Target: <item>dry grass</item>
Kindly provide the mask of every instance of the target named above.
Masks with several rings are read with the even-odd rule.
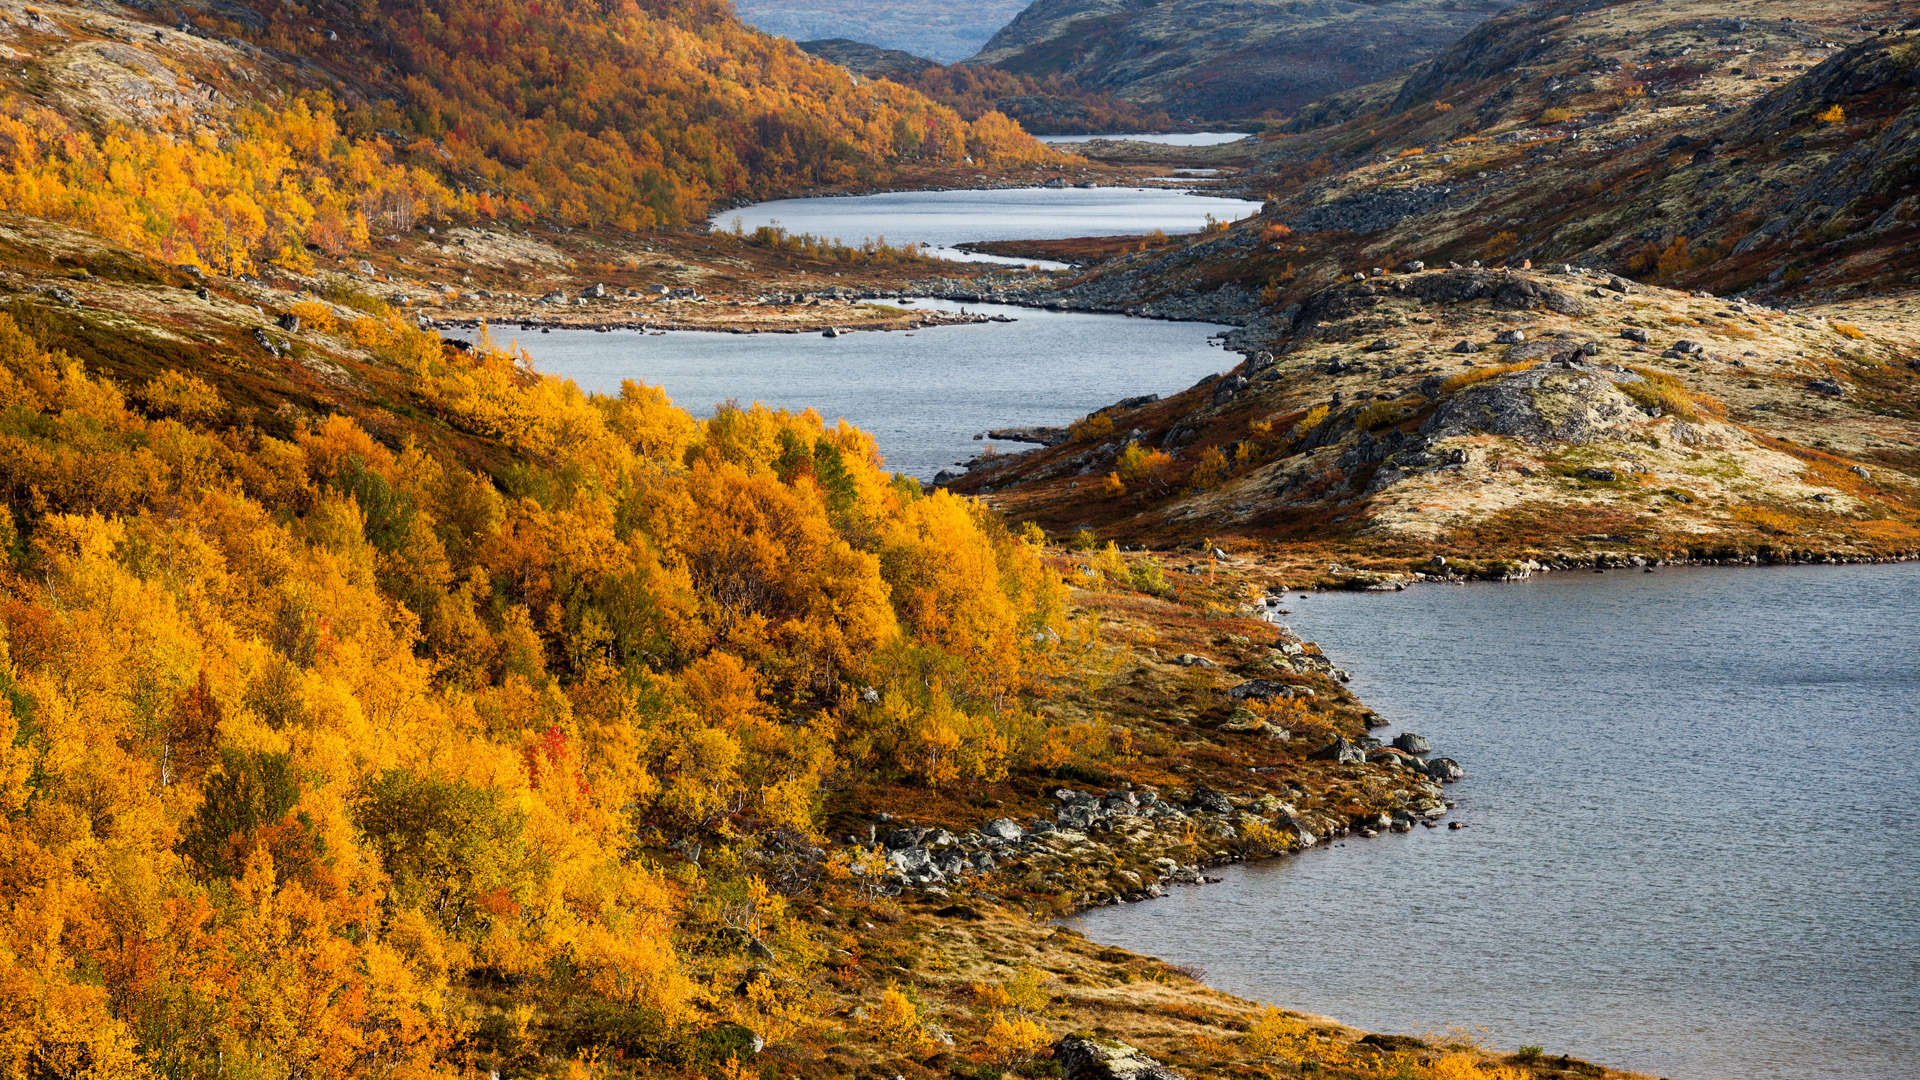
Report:
[[[1696,399],[1677,378],[1656,370],[1637,366],[1630,369],[1642,376],[1642,382],[1617,384],[1619,389],[1629,397],[1645,406],[1661,408],[1664,412],[1688,422],[1697,422],[1699,418]]]
[[[1440,389],[1442,395],[1452,394],[1473,385],[1506,375],[1529,369],[1537,365],[1537,362],[1531,361],[1504,365],[1469,369],[1448,377],[1442,381]]]

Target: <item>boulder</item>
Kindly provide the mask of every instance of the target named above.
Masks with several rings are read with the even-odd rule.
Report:
[[[1431,759],[1426,762],[1426,773],[1433,779],[1445,782],[1453,782],[1463,779],[1465,775],[1464,771],[1459,764],[1450,758],[1441,757]]]
[[[1232,813],[1233,807],[1223,794],[1206,787],[1194,788],[1187,805],[1195,809],[1218,814]]]
[[[1648,330],[1634,327],[1620,329],[1619,335],[1622,339],[1645,345],[1649,340]]]
[[[1393,740],[1391,746],[1410,754],[1425,754],[1430,753],[1431,749],[1429,742],[1426,738],[1418,734],[1410,732],[1400,732]]]
[[[1185,667],[1212,667],[1217,666],[1215,662],[1205,657],[1189,653],[1184,653],[1175,658],[1174,664]]]
[[[1330,760],[1340,764],[1364,764],[1366,760],[1365,751],[1337,734],[1328,745],[1310,755],[1313,760]]]
[[[1290,699],[1298,697],[1314,697],[1313,690],[1297,686],[1278,680],[1256,679],[1247,681],[1229,689],[1228,694],[1229,698],[1236,701],[1255,700],[1270,700],[1275,698]]]
[[[1810,391],[1827,396],[1838,398],[1844,396],[1844,388],[1834,379],[1818,379],[1810,382],[1807,387]]]
[[[1217,728],[1218,732],[1232,734],[1247,734],[1264,732],[1268,725],[1249,711],[1245,710],[1237,710],[1231,717]]]
[[[1587,443],[1625,431],[1646,418],[1639,405],[1614,384],[1641,381],[1636,373],[1568,360],[1561,365],[1535,367],[1478,383],[1443,401],[1438,409],[1420,426],[1420,433],[1435,441],[1464,436],[1495,435],[1531,442]]]
[[[1579,475],[1583,478],[1596,481],[1611,482],[1617,480],[1617,475],[1613,470],[1602,467],[1589,467],[1582,470]]]
[[[995,818],[982,825],[980,831],[986,836],[997,839],[1011,841],[1020,840],[1025,834],[1025,830],[1013,820],[1006,818]]]
[[[1495,344],[1512,345],[1519,345],[1526,341],[1525,335],[1522,331],[1516,329],[1499,332],[1493,339]]]
[[[1481,346],[1474,342],[1463,339],[1452,346],[1452,352],[1459,354],[1469,354],[1481,351]]]
[[[1165,1067],[1136,1048],[1116,1040],[1090,1035],[1070,1035],[1057,1040],[1052,1049],[1053,1061],[1059,1066],[1067,1080],[1183,1080],[1181,1075]]]

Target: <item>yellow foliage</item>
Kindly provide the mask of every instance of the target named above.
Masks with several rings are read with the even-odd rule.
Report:
[[[1570,109],[1559,107],[1545,109],[1538,119],[1543,124],[1555,124],[1564,122],[1572,118],[1574,114]]]
[[[923,1045],[927,1040],[927,1034],[918,1006],[895,984],[889,983],[869,1013],[869,1023],[875,1033],[885,1040],[898,1045],[915,1046]]]
[[[1829,108],[1817,114],[1814,119],[1824,124],[1835,125],[1844,123],[1846,119],[1845,110],[1838,104],[1834,104]]]
[[[1855,340],[1863,340],[1867,335],[1856,325],[1835,322],[1831,324],[1834,331],[1844,337]]]
[[[1454,393],[1469,386],[1519,371],[1523,371],[1535,366],[1535,362],[1521,362],[1516,364],[1480,366],[1459,372],[1442,380],[1440,391],[1443,395]]]
[[[1030,1062],[1051,1044],[1051,1037],[1044,1025],[1034,1018],[1022,1015],[995,1014],[986,1032],[987,1049],[992,1062],[1009,1068]]]

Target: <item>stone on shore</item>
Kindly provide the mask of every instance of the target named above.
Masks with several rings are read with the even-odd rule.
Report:
[[[1167,1068],[1135,1047],[1112,1039],[1088,1035],[1069,1035],[1055,1042],[1052,1053],[1054,1062],[1060,1066],[1067,1080],[1183,1080],[1182,1075]]]

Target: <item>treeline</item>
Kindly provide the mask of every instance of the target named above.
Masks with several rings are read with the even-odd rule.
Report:
[[[727,407],[704,423],[631,382],[616,397],[588,396],[484,342],[469,355],[388,315],[336,328],[417,382],[408,413],[363,425],[337,413],[272,434],[197,375],[173,369],[139,385],[117,385],[36,339],[28,306],[0,322],[0,689],[0,1070],[11,1076],[422,1076],[523,1036],[535,1013],[618,1027],[627,1046],[700,1048],[740,1023],[776,1041],[819,1021],[799,981],[780,976],[738,992],[708,981],[677,930],[697,912],[770,941],[782,959],[819,953],[738,853],[814,835],[825,788],[870,774],[934,785],[1001,777],[1009,767],[1066,753],[1030,704],[1065,635],[1061,584],[1031,543],[970,502],[886,474],[867,434],[814,416]],[[400,436],[426,415],[451,449]]]

